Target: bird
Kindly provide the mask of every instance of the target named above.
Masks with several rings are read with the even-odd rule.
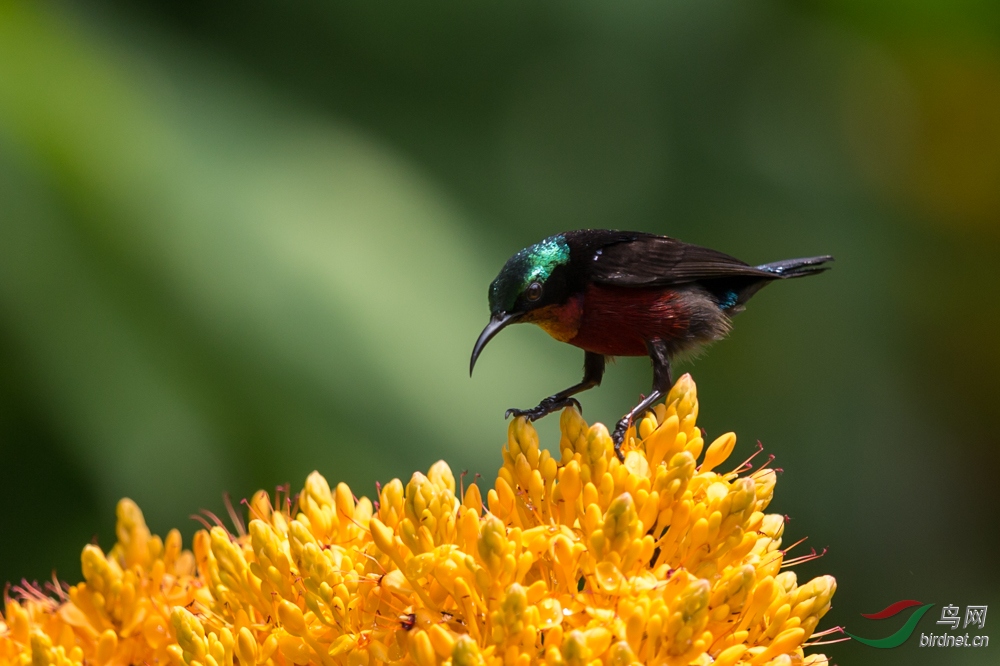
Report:
[[[571,405],[582,411],[576,395],[601,384],[608,358],[623,356],[650,356],[653,373],[652,391],[618,421],[612,435],[616,455],[623,461],[622,444],[629,426],[666,395],[673,384],[672,362],[728,335],[733,316],[744,310],[746,302],[763,287],[774,281],[815,275],[826,270],[833,257],[829,255],[783,260],[753,266],[722,252],[651,233],[596,229],[586,229],[559,233],[523,249],[508,259],[488,289],[490,320],[475,342],[470,361],[470,376],[483,349],[501,330],[514,323],[534,323],[556,339],[584,350],[584,375],[580,382],[546,398],[531,409],[507,409],[506,418],[523,416],[530,422]]]

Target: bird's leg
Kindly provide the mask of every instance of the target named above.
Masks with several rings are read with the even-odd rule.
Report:
[[[585,351],[584,375],[581,382],[542,400],[537,407],[529,409],[508,409],[504,418],[524,416],[528,421],[534,421],[550,413],[571,405],[582,411],[580,404],[573,396],[600,384],[605,370],[605,355]]]
[[[653,366],[653,377],[652,392],[617,423],[612,436],[615,452],[620,461],[624,461],[624,456],[621,449],[628,427],[656,402],[664,397],[669,391],[673,383],[671,369],[671,364],[665,343],[657,337],[646,344]]]

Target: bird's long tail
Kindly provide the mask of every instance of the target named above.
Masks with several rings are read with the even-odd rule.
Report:
[[[773,262],[756,266],[757,269],[770,273],[781,279],[802,277],[822,272],[830,268],[827,263],[833,261],[833,257],[828,255],[814,257],[791,259]]]

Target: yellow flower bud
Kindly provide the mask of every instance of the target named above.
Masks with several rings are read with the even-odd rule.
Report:
[[[603,526],[603,531],[606,547],[619,551],[624,549],[636,535],[638,524],[637,516],[632,496],[628,493],[624,493],[612,501],[604,517]]]
[[[155,650],[165,645],[170,638],[168,625],[170,624],[158,613],[151,613],[145,619],[142,626],[142,635],[145,641]]]
[[[589,662],[591,653],[584,633],[578,630],[572,631],[563,639],[561,652],[563,660],[567,666],[583,666]]]
[[[276,634],[278,650],[287,659],[293,663],[302,666],[313,663],[313,654],[306,643],[302,639],[279,630]]]
[[[344,528],[350,529],[353,525],[353,519],[355,511],[355,501],[349,487],[344,483],[339,483],[334,494],[334,502],[336,509],[337,522]]]
[[[373,518],[369,526],[373,542],[379,550],[396,560],[398,556],[394,541],[392,530],[381,522],[378,518]],[[403,563],[400,557],[398,564]]]
[[[592,468],[604,467],[607,463],[607,454],[609,450],[613,450],[613,443],[606,427],[602,424],[598,423],[591,427],[587,434],[586,453],[585,462]],[[602,468],[599,472],[603,472]]]
[[[304,636],[307,632],[307,627],[301,609],[291,601],[283,600],[278,603],[278,617],[283,628],[292,635],[300,637]]]
[[[36,632],[31,635],[30,645],[31,651],[31,661],[24,663],[30,663],[34,666],[55,666],[57,660],[53,652],[51,639],[45,633]]]
[[[521,585],[514,583],[507,590],[501,602],[500,608],[495,620],[505,629],[508,636],[520,633],[523,628],[523,619],[527,605],[527,594]]]
[[[722,651],[717,657],[712,666],[734,666],[746,652],[748,648],[746,645],[734,645]]]
[[[117,515],[116,533],[119,547],[123,556],[125,565],[129,567],[137,565],[146,565],[150,558],[149,545],[150,533],[140,509],[132,500],[125,498],[119,501],[116,511]]]
[[[427,634],[434,649],[441,658],[447,658],[452,655],[453,649],[455,645],[455,640],[451,633],[444,627],[440,624],[433,624],[427,628]]]
[[[105,592],[110,591],[112,587],[121,577],[121,570],[114,562],[106,559],[102,551],[95,545],[86,545],[83,550],[81,557],[81,563],[84,577],[90,587],[98,592]]]
[[[636,657],[628,642],[620,641],[614,644],[610,647],[609,656],[606,663],[610,666],[629,666],[636,661]]]
[[[481,523],[480,535],[477,542],[478,550],[481,560],[495,577],[501,571],[503,564],[503,559],[510,545],[506,535],[506,531],[501,521],[493,515],[488,515]]]
[[[258,663],[263,663],[270,659],[278,647],[278,636],[272,633],[265,640],[261,647],[258,658]]]
[[[772,498],[777,479],[776,472],[772,469],[766,468],[751,475],[756,485],[756,493],[757,501],[756,510],[763,511],[768,505]]]
[[[612,634],[606,627],[594,627],[586,631],[586,637],[587,645],[591,653],[598,656],[603,654],[611,646]]]
[[[705,455],[704,460],[699,468],[700,473],[710,472],[727,459],[731,454],[736,442],[736,434],[731,432],[723,435],[716,439],[709,447]]]
[[[582,487],[580,477],[580,465],[576,460],[570,462],[560,471],[559,478],[559,487],[562,493],[562,496],[565,501],[572,504],[579,495]]]
[[[538,629],[549,629],[558,625],[563,621],[563,614],[561,604],[557,599],[547,598],[539,601],[536,607],[538,611]]]
[[[368,666],[370,661],[370,649],[360,648],[355,648],[348,653],[348,666]]]
[[[257,519],[265,521],[269,521],[271,516],[272,510],[270,498],[267,492],[263,490],[259,490],[253,494],[249,504],[249,512],[252,519]]]
[[[240,662],[241,666],[254,666],[257,662],[258,646],[256,640],[251,632],[247,627],[243,627],[239,631],[236,638],[235,651]]]
[[[478,515],[482,510],[483,506],[481,494],[478,486],[472,482],[466,490],[463,505],[467,507]]]
[[[436,666],[436,661],[434,649],[426,632],[420,629],[414,629],[411,633],[409,640],[410,654],[417,666]]]
[[[658,425],[655,413],[654,411],[650,411],[644,416],[640,422],[638,430],[640,439],[645,439],[649,437]]]
[[[799,647],[805,638],[805,631],[800,628],[793,628],[782,632],[773,640],[766,650],[753,658],[750,662],[751,666],[755,666],[766,663],[779,655],[785,654]]]
[[[348,653],[356,649],[358,644],[356,637],[349,635],[341,635],[334,640],[329,652],[330,656],[337,657]]]
[[[453,666],[480,666],[482,661],[477,642],[466,634],[458,637],[455,641],[451,656]]]
[[[694,580],[686,586],[678,597],[677,604],[673,607],[666,626],[667,635],[672,640],[667,652],[673,656],[686,654],[708,621],[708,608],[709,586],[708,582],[704,580]]]
[[[186,661],[197,660],[202,661],[207,653],[207,643],[203,625],[193,614],[183,607],[176,606],[171,613],[171,620],[179,645],[184,652]]]
[[[118,646],[118,636],[114,630],[108,629],[101,633],[97,648],[96,661],[100,666],[108,663],[114,656]]]
[[[403,502],[404,490],[402,483],[399,479],[393,479],[387,484],[383,486],[379,499],[379,517],[382,522],[389,526],[394,527],[404,514]]]

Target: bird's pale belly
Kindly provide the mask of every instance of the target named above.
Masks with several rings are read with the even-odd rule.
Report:
[[[686,339],[691,318],[685,313],[684,302],[675,291],[654,288],[650,289],[622,288],[589,285],[583,295],[578,326],[574,336],[565,341],[584,350],[611,356],[644,356],[648,354],[646,342],[655,338],[670,342]]]

